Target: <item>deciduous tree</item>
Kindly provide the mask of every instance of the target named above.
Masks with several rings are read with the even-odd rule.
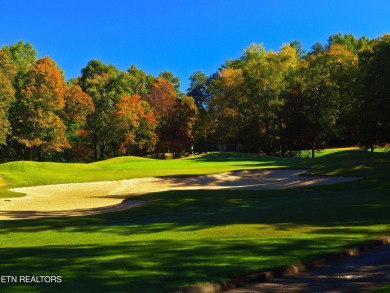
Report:
[[[177,99],[177,94],[175,89],[171,82],[159,76],[152,85],[149,96],[147,98],[148,102],[154,110],[158,119],[163,126],[168,116],[170,111],[176,103]]]
[[[305,98],[304,112],[308,121],[306,137],[310,144],[312,151],[312,156],[314,159],[315,151],[326,138],[333,133],[340,110],[339,105],[340,105],[338,85],[332,77],[331,75],[330,68],[332,65],[331,59],[326,51],[319,51],[315,54],[311,54],[304,63],[302,68],[303,84],[303,91]]]
[[[166,126],[163,130],[162,141],[165,146],[169,146],[171,152],[182,152],[189,151],[194,142],[194,127],[197,120],[198,110],[196,106],[193,98],[185,95],[183,95],[177,102],[170,112]]]
[[[208,87],[209,78],[202,72],[200,71],[195,71],[190,77],[190,85],[187,91],[187,95],[193,97],[194,101],[200,112],[204,111],[207,109],[208,103],[211,97]]]
[[[372,48],[361,52],[360,57],[359,68],[362,75],[362,92],[361,111],[362,115],[361,136],[362,141],[366,148],[370,148],[373,150],[375,144],[382,144],[390,141],[390,86],[389,88],[390,81],[390,35],[385,35],[375,40]]]
[[[39,158],[47,152],[54,151],[59,152],[70,146],[65,135],[65,126],[60,116],[60,112],[64,109],[66,86],[62,72],[57,66],[54,61],[48,57],[44,57],[36,62],[33,66],[28,75],[28,79],[25,84],[25,88],[21,90],[21,95],[15,103],[15,119],[13,127],[14,138],[28,150],[29,155],[29,159],[33,159],[33,151],[36,150]]]
[[[155,132],[157,121],[152,110],[147,102],[141,100],[141,96],[138,94],[130,96],[122,96],[116,105],[114,114],[116,115],[115,120],[117,127],[117,135],[120,145],[119,150],[121,154],[139,154],[143,151],[148,152],[153,150],[157,141],[157,136]]]
[[[151,86],[155,79],[152,75],[148,74],[147,74],[143,71],[139,69],[134,65],[132,65],[127,71],[130,76],[131,80],[131,85],[129,86],[133,89],[133,93],[141,95],[141,96],[144,100],[150,92]]]
[[[87,123],[85,127],[90,136],[93,153],[93,160],[104,159],[107,149],[111,142],[110,135],[111,133],[115,132],[115,125],[111,120],[112,116],[111,114],[116,103],[118,103],[121,95],[126,94],[126,91],[130,91],[130,88],[121,80],[125,79],[125,76],[121,75],[119,70],[112,65],[107,65],[98,60],[91,60],[83,70],[82,68],[82,74],[78,81],[78,83],[83,91],[88,94],[92,98],[94,106],[94,112],[87,117]],[[119,75],[121,78],[117,79]]]
[[[242,69],[227,68],[221,70],[218,77],[214,80],[210,90],[212,91],[213,97],[210,101],[208,108],[208,114],[211,118],[209,122],[209,132],[214,132],[218,143],[224,144],[227,143],[238,143],[236,139],[243,125],[247,117],[245,117],[243,112],[246,106],[246,99],[245,92],[243,87],[244,81]]]
[[[0,145],[5,145],[7,141],[7,135],[11,134],[11,126],[9,120],[9,109],[11,105],[15,100],[15,90],[12,83],[16,74],[16,68],[11,62],[9,54],[3,50],[0,50]]]

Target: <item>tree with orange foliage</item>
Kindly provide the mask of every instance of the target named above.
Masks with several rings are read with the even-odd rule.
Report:
[[[147,96],[147,100],[154,112],[158,122],[157,135],[159,140],[159,144],[158,148],[161,150],[170,151],[169,144],[170,138],[166,136],[167,132],[168,124],[169,117],[173,109],[176,104],[178,99],[176,90],[171,82],[167,80],[162,77],[158,77],[155,81],[151,86],[150,94]]]
[[[28,150],[28,158],[32,160],[34,151],[37,151],[38,158],[42,158],[43,154],[52,151],[59,152],[70,146],[65,135],[66,128],[59,114],[65,107],[65,100],[66,86],[63,74],[52,59],[45,57],[38,60],[31,69],[24,87],[21,92],[21,95],[15,103],[15,124],[13,127],[14,139]]]
[[[91,96],[90,96],[83,91],[79,85],[73,85],[65,92],[65,107],[61,113],[61,117],[63,120],[66,127],[66,136],[71,146],[71,149],[67,150],[64,155],[67,160],[74,160],[78,161],[83,160],[88,160],[91,158],[91,154],[88,131],[84,129],[87,121],[87,117],[94,112],[94,104]]]
[[[79,85],[74,85],[66,91],[65,96],[65,107],[63,113],[63,118],[68,128],[72,127],[73,129],[74,127],[78,128],[86,124],[86,116],[94,112],[94,105],[91,97],[83,91]]]
[[[170,151],[177,152],[182,152],[189,151],[191,146],[194,142],[194,126],[197,120],[198,114],[198,109],[193,98],[185,95],[183,95],[177,102],[171,111],[168,120],[167,125],[163,131],[163,144],[170,147]]]
[[[131,96],[127,95],[121,97],[120,101],[115,106],[116,109],[114,114],[115,116],[116,133],[120,144],[119,150],[122,155],[128,155],[133,152],[137,152],[144,151],[148,152],[153,150],[157,141],[157,136],[155,132],[157,125],[157,121],[150,106],[146,101],[142,101],[140,95],[135,94]]]
[[[10,123],[8,119],[8,110],[11,104],[11,103],[15,101],[15,90],[12,84],[12,81],[16,73],[15,66],[11,62],[9,55],[5,51],[1,50],[0,53],[0,145],[6,144],[6,139],[11,130]]]
[[[161,124],[164,124],[164,122],[168,116],[169,111],[171,110],[176,103],[177,99],[177,94],[175,89],[171,82],[168,81],[162,77],[158,77],[152,85],[150,93],[147,99],[148,102],[154,110],[158,119],[159,119]]]

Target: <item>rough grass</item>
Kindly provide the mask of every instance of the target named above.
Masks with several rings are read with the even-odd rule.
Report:
[[[183,286],[220,280],[246,273],[295,262],[353,246],[360,242],[377,238],[390,233],[390,192],[388,168],[390,157],[387,153],[369,153],[358,151],[344,151],[312,160],[280,160],[232,154],[212,154],[195,158],[161,163],[147,160],[131,163],[133,169],[150,173],[162,168],[163,172],[168,173],[177,165],[177,172],[197,172],[196,166],[210,170],[233,168],[248,168],[270,166],[284,166],[302,168],[315,167],[309,171],[317,174],[361,176],[362,180],[334,185],[270,191],[176,191],[157,193],[141,196],[149,202],[142,207],[122,212],[96,216],[22,221],[0,221],[0,250],[1,256],[0,271],[2,275],[61,275],[63,281],[59,284],[0,284],[0,292],[111,292],[168,292]],[[129,162],[125,157],[105,162],[92,164],[87,167],[123,172]]]

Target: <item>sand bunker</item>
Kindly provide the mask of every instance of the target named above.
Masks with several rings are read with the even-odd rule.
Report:
[[[251,190],[280,189],[307,186],[330,184],[354,180],[359,178],[345,177],[311,176],[299,176],[306,170],[282,170],[278,169],[268,170],[252,170],[228,172],[201,176],[154,178],[140,178],[124,180],[83,183],[64,184],[30,187],[16,188],[12,191],[26,193],[25,197],[4,199],[0,199],[0,220],[25,219],[48,217],[78,216],[119,211],[142,205],[146,202],[135,197],[139,195],[154,192],[173,190],[218,189]]]

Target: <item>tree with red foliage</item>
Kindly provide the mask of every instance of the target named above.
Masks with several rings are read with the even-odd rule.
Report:
[[[177,99],[177,94],[175,89],[172,83],[161,77],[158,77],[152,85],[150,93],[147,99],[148,102],[154,110],[156,114],[157,118],[161,124],[164,124],[167,117],[168,117],[169,111],[173,108],[176,103]]]

